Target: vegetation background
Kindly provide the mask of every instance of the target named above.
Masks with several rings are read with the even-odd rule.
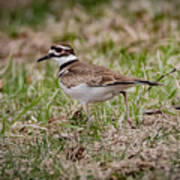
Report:
[[[111,0],[58,0],[8,0],[4,1],[0,0],[0,7],[0,144],[0,180],[12,179],[16,180],[25,179],[105,179],[109,180],[160,179],[165,180],[180,179],[180,56],[180,1],[176,0],[153,0],[149,1],[143,0]],[[68,42],[75,48],[76,53],[80,59],[108,67],[124,74],[155,81],[165,74],[169,73],[159,81],[165,86],[153,88],[147,91],[148,87],[137,86],[128,96],[132,121],[136,124],[136,129],[131,129],[125,120],[124,104],[121,95],[107,102],[92,105],[91,110],[93,122],[87,129],[87,117],[82,110],[80,105],[62,92],[58,84],[58,65],[51,62],[37,64],[36,59],[44,55],[52,44],[60,42]]]

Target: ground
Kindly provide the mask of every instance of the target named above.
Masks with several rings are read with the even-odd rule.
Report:
[[[172,2],[167,0],[151,1],[136,0],[138,1],[78,0],[61,1],[49,0],[19,0],[15,3],[8,1],[0,2],[0,91],[0,179],[85,179],[129,180],[150,179],[180,179],[180,64],[180,25],[179,21],[180,15],[180,4],[178,0]],[[51,45],[60,42],[67,42],[73,46],[79,59],[107,67],[123,74],[154,81],[158,80],[163,86],[151,88],[138,86],[127,93],[130,107],[130,116],[136,126],[135,130],[130,128],[125,118],[125,110],[123,99],[120,95],[109,101],[91,105],[92,123],[87,124],[87,116],[82,109],[80,104],[62,92],[58,84],[58,65],[53,62],[36,63],[37,59],[46,53]]]

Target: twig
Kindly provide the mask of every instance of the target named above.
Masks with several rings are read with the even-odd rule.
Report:
[[[180,110],[180,106],[175,106],[173,107],[177,110]]]
[[[146,115],[151,115],[160,114],[164,113],[160,110],[156,110],[152,111],[146,111],[142,114]]]
[[[174,69],[167,73],[160,76],[156,81],[157,82],[158,82],[164,78],[165,77],[177,71],[177,69],[175,67]],[[154,86],[150,86],[147,90],[147,91],[152,90],[150,89]]]

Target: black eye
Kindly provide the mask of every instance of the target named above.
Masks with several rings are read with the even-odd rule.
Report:
[[[62,50],[62,49],[57,47],[54,49],[58,52],[61,52]]]
[[[51,50],[55,50],[57,52],[61,52],[62,50],[63,49],[55,46],[51,46]]]

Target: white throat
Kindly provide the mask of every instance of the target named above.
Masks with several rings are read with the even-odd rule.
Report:
[[[60,66],[64,64],[65,63],[69,62],[73,60],[77,60],[78,59],[77,56],[70,54],[72,55],[68,55],[68,56],[53,58],[57,61],[58,61],[58,62]]]

